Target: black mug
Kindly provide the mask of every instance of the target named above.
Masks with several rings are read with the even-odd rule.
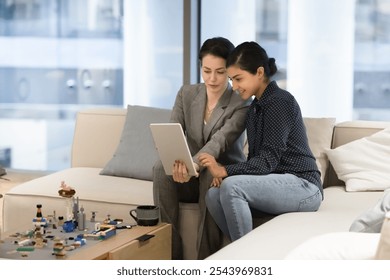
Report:
[[[154,226],[158,224],[159,220],[159,208],[158,206],[150,205],[141,205],[134,209],[130,210],[129,214],[137,223],[137,225],[142,226]]]

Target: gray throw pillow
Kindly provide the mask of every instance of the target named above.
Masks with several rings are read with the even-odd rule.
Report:
[[[171,113],[171,110],[158,108],[128,105],[126,119],[120,142],[111,160],[106,165],[100,173],[100,175],[107,175],[147,180],[152,180],[153,176],[152,170],[155,163],[158,158],[158,154],[155,148],[149,125],[151,123],[160,123],[169,122]]]
[[[386,213],[390,211],[390,189],[385,190],[383,195],[373,207],[362,214],[354,220],[349,230],[355,232],[374,233],[380,233]]]

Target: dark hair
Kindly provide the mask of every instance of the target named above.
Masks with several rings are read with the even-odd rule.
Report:
[[[222,58],[226,60],[231,52],[234,50],[234,46],[228,39],[221,37],[216,37],[208,39],[203,43],[203,44],[200,49],[198,59],[199,57],[200,62],[202,61],[203,57],[209,54],[218,57]]]
[[[235,65],[239,66],[241,69],[249,72],[252,74],[256,74],[258,68],[263,66],[266,77],[270,78],[273,75],[277,72],[277,68],[274,58],[269,58],[265,50],[258,43],[254,42],[244,42],[236,47],[228,58],[226,64],[227,69],[230,66]]]

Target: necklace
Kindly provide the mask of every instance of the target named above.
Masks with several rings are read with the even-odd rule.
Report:
[[[206,107],[206,114],[209,115],[212,113],[216,106],[215,104],[211,109],[210,109],[208,105]]]
[[[211,109],[208,105],[207,103],[206,106],[206,107],[204,119],[205,124],[207,124],[210,118],[212,113],[216,106],[216,103]]]

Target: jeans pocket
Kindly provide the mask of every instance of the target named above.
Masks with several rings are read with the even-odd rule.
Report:
[[[313,195],[300,201],[298,211],[300,212],[304,212],[317,211],[320,205],[322,200],[320,191],[319,190]]]

